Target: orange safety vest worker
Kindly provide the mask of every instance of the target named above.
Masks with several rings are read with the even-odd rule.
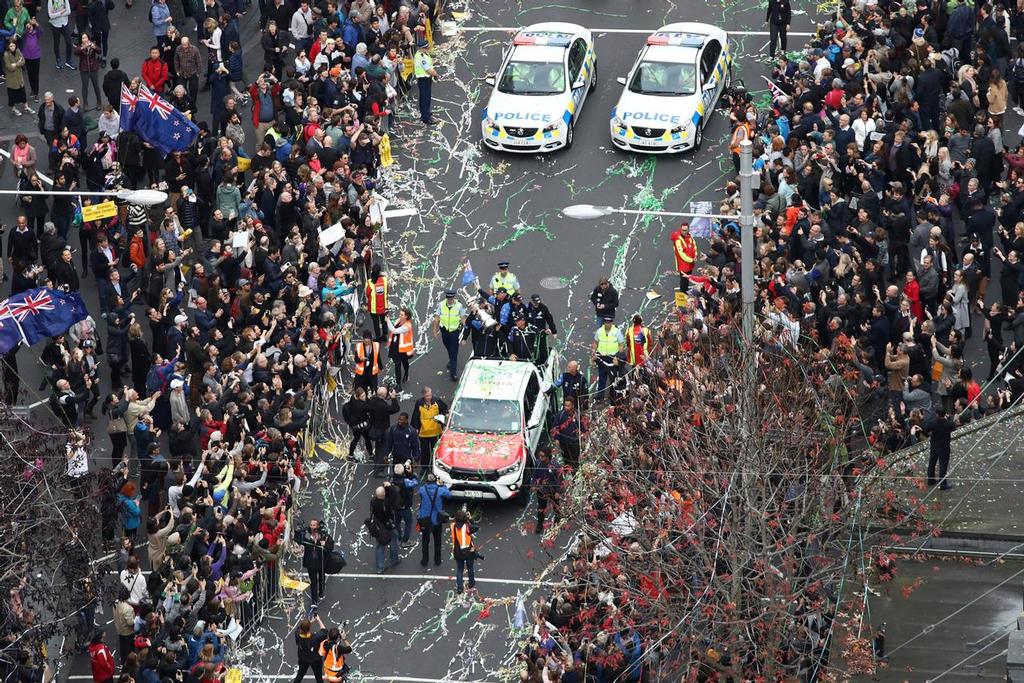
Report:
[[[694,239],[688,231],[684,234],[681,227],[671,235],[674,248],[674,254],[677,268],[677,272],[689,274],[693,271],[697,257],[697,245]]]
[[[391,343],[397,336],[398,340],[398,345],[397,347],[399,352],[408,355],[413,355],[415,350],[414,343],[414,335],[411,322],[406,322],[404,325],[408,330],[399,334],[391,332]]]
[[[627,342],[627,360],[630,365],[638,365],[644,363],[647,356],[650,350],[650,333],[648,327],[641,325],[633,325],[628,329]]]
[[[367,358],[366,344],[361,342],[357,345],[355,353],[357,362],[354,369],[355,374],[360,376],[365,373],[365,362]],[[372,342],[372,357],[373,357],[371,374],[376,376],[379,372],[379,342]]]
[[[744,141],[751,139],[752,135],[752,130],[750,124],[745,120],[738,125],[737,125],[733,132],[729,149],[732,154],[739,155],[740,151],[740,144]]]
[[[343,679],[344,661],[344,655],[337,654],[334,647],[326,647],[328,641],[324,640],[319,647],[319,653],[323,660],[323,679],[328,683],[342,683]]]
[[[451,528],[453,551],[457,558],[464,556],[465,552],[472,548],[472,536],[469,523],[461,524],[452,521]],[[463,552],[458,552],[454,549],[456,549]]]
[[[365,290],[366,299],[368,308],[371,314],[384,314],[388,306],[387,302],[388,296],[388,282],[386,277],[382,275],[375,281],[367,283]]]

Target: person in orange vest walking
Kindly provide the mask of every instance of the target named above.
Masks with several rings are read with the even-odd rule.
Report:
[[[379,264],[373,264],[365,289],[365,297],[364,309],[369,312],[374,330],[374,340],[383,341],[385,337],[386,323],[386,315],[388,308],[388,278],[381,273],[381,268]]]
[[[679,280],[679,290],[685,294],[689,288],[689,277],[695,266],[697,259],[697,246],[695,240],[690,233],[689,225],[683,222],[678,229],[671,234],[673,249]]]
[[[378,375],[382,367],[380,355],[380,342],[374,341],[369,330],[364,330],[362,337],[362,341],[355,345],[353,350],[354,362],[353,370],[354,376],[353,388],[362,388],[368,392],[375,392],[378,385]]]
[[[395,366],[396,392],[401,392],[403,384],[408,381],[409,371],[409,361],[415,353],[414,335],[411,310],[404,307],[399,312],[398,325],[392,325],[390,320],[386,320],[390,335],[389,354]]]
[[[752,110],[748,109],[745,114],[743,119],[739,121],[734,128],[729,148],[731,153],[736,174],[740,173],[740,149],[741,143],[747,140],[753,140],[755,121],[756,123],[756,113]]]
[[[643,323],[642,317],[638,314],[633,316],[631,325],[627,330],[626,336],[627,354],[627,362],[631,365],[635,367],[643,364],[650,353],[651,337],[650,330]]]
[[[463,592],[463,572],[468,570],[468,588],[473,591],[475,587],[474,560],[479,556],[473,544],[473,534],[480,530],[477,526],[470,524],[468,511],[461,509],[456,512],[454,520],[451,524],[451,533],[453,552],[453,556],[456,562],[456,592],[460,594]]]
[[[345,656],[353,651],[345,632],[333,627],[328,633],[327,638],[320,643],[319,653],[323,660],[323,683],[342,683],[348,670],[345,664]]]

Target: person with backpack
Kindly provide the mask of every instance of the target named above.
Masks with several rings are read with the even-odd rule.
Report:
[[[384,486],[380,486],[375,489],[371,504],[371,515],[365,522],[366,529],[376,541],[375,560],[377,574],[384,574],[385,568],[386,550],[390,547],[390,565],[386,568],[392,568],[400,564],[398,535],[395,528],[395,510],[392,499],[387,496],[387,491]]]
[[[426,482],[420,486],[417,492],[420,500],[417,518],[417,525],[421,533],[421,567],[427,567],[430,548],[430,541],[433,537],[434,547],[434,566],[441,565],[441,534],[442,516],[447,516],[443,509],[443,501],[450,497],[451,493],[448,487],[438,484],[435,475],[431,472],[426,475]]]

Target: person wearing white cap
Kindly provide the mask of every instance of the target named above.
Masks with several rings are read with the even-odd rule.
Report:
[[[178,422],[186,424],[190,422],[191,416],[187,398],[184,390],[185,382],[181,379],[176,378],[170,381],[170,390],[169,401],[170,405],[172,422]]]

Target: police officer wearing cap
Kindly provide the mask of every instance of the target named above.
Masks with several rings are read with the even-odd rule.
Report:
[[[490,285],[491,292],[495,292],[500,288],[504,288],[509,295],[517,293],[519,289],[519,281],[515,274],[509,270],[509,262],[503,261],[497,264],[499,269],[493,276]]]
[[[458,350],[462,329],[465,324],[466,319],[461,302],[456,301],[456,293],[454,289],[448,289],[445,293],[445,300],[439,304],[437,314],[433,324],[433,334],[436,338],[440,334],[444,346],[448,353],[449,361],[447,367],[451,381],[457,381],[458,363]]]
[[[417,43],[417,49],[414,56],[414,74],[417,80],[419,109],[422,123],[431,126],[434,122],[431,111],[432,86],[433,80],[439,78],[438,73],[434,68],[432,59],[429,50],[429,43],[423,38],[418,38]]]
[[[598,368],[599,380],[597,392],[597,398],[602,399],[615,368],[619,363],[619,356],[624,348],[625,340],[622,332],[614,326],[614,318],[610,316],[605,316],[602,325],[595,333],[592,345],[592,357]]]
[[[529,326],[536,331],[536,346],[535,363],[542,364],[547,361],[549,351],[547,339],[548,335],[554,336],[558,334],[554,319],[547,306],[542,303],[541,297],[537,294],[532,294],[529,304],[525,307],[524,312]]]

